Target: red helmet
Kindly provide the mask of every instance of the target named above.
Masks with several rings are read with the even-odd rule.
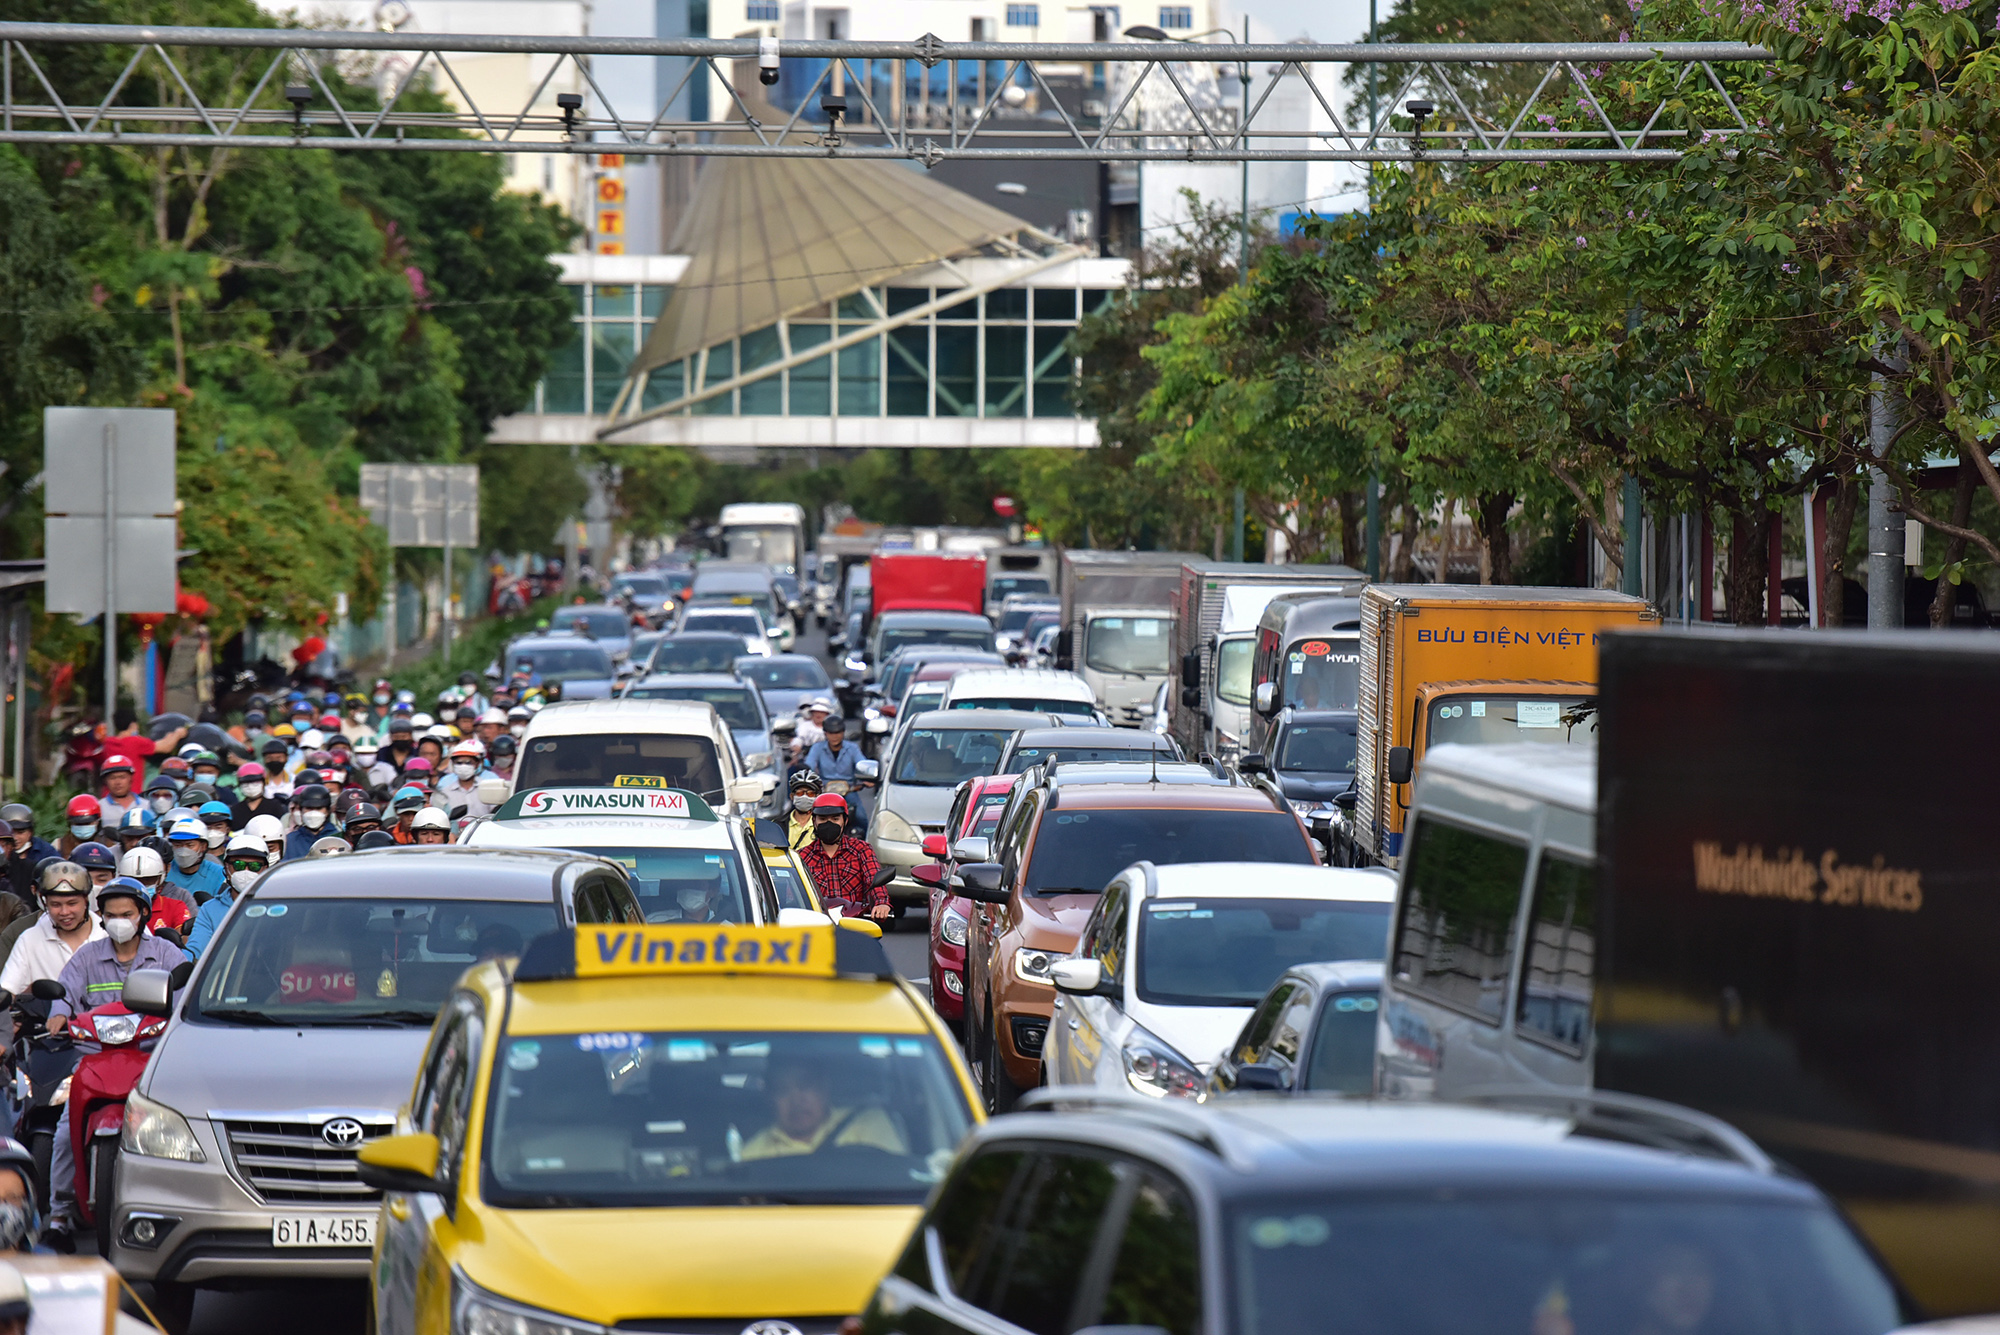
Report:
[[[239,781],[254,779],[260,780],[266,777],[266,770],[262,765],[256,762],[248,762],[240,765],[235,775]]]
[[[73,824],[81,820],[96,821],[101,818],[101,806],[96,798],[88,794],[80,794],[71,799],[67,807],[67,816]]]
[[[816,798],[811,809],[814,814],[827,814],[844,815],[848,809],[848,805],[844,797],[838,794],[826,793]]]

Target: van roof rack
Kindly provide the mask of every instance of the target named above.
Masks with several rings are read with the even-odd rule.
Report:
[[[1456,1093],[1450,1101],[1490,1106],[1560,1111],[1574,1119],[1580,1129],[1599,1137],[1669,1151],[1730,1160],[1762,1175],[1778,1172],[1773,1160],[1744,1133],[1716,1117],[1677,1104],[1632,1094],[1594,1090],[1559,1090],[1523,1085],[1481,1086]]]
[[[1105,1112],[1144,1122],[1154,1129],[1176,1136],[1210,1152],[1233,1168],[1244,1169],[1250,1166],[1240,1152],[1234,1151],[1212,1117],[1183,1104],[1100,1090],[1090,1086],[1053,1086],[1031,1090],[1022,1095],[1015,1107],[1020,1112]]]

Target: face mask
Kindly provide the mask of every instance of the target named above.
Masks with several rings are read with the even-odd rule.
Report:
[[[463,781],[468,781],[472,779],[478,770],[476,764],[468,762],[459,762],[452,765],[452,772]]]
[[[132,920],[124,918],[113,918],[104,920],[104,926],[106,933],[114,943],[122,945],[131,942],[138,932],[139,924]]]
[[[810,811],[815,799],[811,794],[802,794],[791,799],[791,806],[794,811],[802,813]]]
[[[327,822],[327,812],[320,810],[308,810],[303,813],[302,820],[306,828],[316,830],[320,828]]]
[[[677,893],[677,901],[681,909],[685,912],[696,912],[705,907],[708,897],[707,892],[696,890],[683,890]]]
[[[512,724],[509,729],[510,733],[517,738],[523,736],[526,730],[526,724]]]
[[[354,759],[355,763],[364,769],[372,768],[376,760],[376,752],[371,751],[355,752]]]
[[[312,728],[312,721],[308,718],[302,716],[291,719],[291,723],[295,731],[302,734]]]
[[[80,840],[89,840],[95,833],[97,828],[96,824],[73,824],[69,827],[72,835]]]
[[[260,873],[253,870],[238,870],[230,873],[228,879],[232,888],[239,892],[246,892],[257,879]]]
[[[174,802],[172,795],[168,794],[161,794],[150,797],[147,804],[156,815],[163,814],[173,806]]]
[[[185,869],[197,865],[206,853],[206,845],[186,842],[177,842],[172,849],[175,863]]]
[[[39,1231],[37,1214],[29,1204],[10,1202],[0,1206],[0,1250],[12,1251],[21,1247],[24,1242],[31,1245],[37,1240]]]
[[[373,696],[374,703],[379,706],[386,706],[390,701],[390,697],[388,693],[384,692],[378,692]]]
[[[265,786],[262,781],[245,781],[241,786],[241,792],[247,799],[254,800],[260,798]]]
[[[815,825],[815,834],[822,843],[835,843],[841,838],[842,828],[838,822],[828,821],[822,821]]]
[[[219,771],[203,771],[197,770],[194,775],[197,782],[211,786],[215,785],[219,778]]]
[[[221,846],[226,831],[210,827],[205,834],[206,843],[211,850]]]

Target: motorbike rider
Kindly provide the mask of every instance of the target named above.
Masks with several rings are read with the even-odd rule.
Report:
[[[287,798],[291,792],[290,772],[293,749],[288,740],[281,736],[272,736],[263,743],[260,752],[260,761],[265,777],[264,797],[282,800]]]
[[[32,1151],[12,1137],[0,1137],[0,1252],[31,1252],[48,1249],[38,1247],[42,1221],[36,1202],[36,1164]],[[13,1335],[24,1330],[28,1294],[17,1273],[11,1286],[0,1271],[0,1335]],[[25,1320],[11,1331],[6,1322],[16,1314],[17,1308]]]
[[[226,879],[221,891],[201,906],[187,934],[185,953],[190,958],[198,958],[226,917],[239,894],[247,890],[271,865],[268,845],[264,839],[246,830],[232,836],[225,847],[223,861]]]
[[[129,758],[122,756],[110,756],[100,765],[100,777],[105,789],[99,798],[101,812],[100,818],[106,825],[113,825],[128,812],[143,804],[135,789],[136,766]]]
[[[98,892],[116,876],[117,856],[107,845],[94,841],[79,844],[72,852],[69,859],[89,872],[93,893],[93,908],[98,900]]]
[[[240,830],[253,816],[267,814],[282,818],[287,805],[282,798],[268,793],[267,771],[263,765],[254,761],[241,764],[236,771],[236,793],[231,804],[231,825]]]
[[[167,869],[161,892],[183,898],[192,906],[198,906],[207,898],[219,893],[226,881],[221,866],[208,855],[207,828],[198,817],[191,816],[174,822],[168,832],[172,863]]]
[[[96,798],[88,794],[78,794],[70,800],[66,809],[67,831],[57,842],[58,853],[64,857],[70,857],[79,845],[97,840],[102,819],[101,806]]]
[[[344,823],[343,832],[351,846],[358,847],[362,838],[368,833],[378,831],[382,828],[382,817],[379,807],[364,801],[357,804],[350,810]]]
[[[251,819],[242,832],[261,841],[265,847],[269,864],[274,865],[282,859],[285,833],[282,822],[277,816],[261,815]],[[225,863],[228,855],[225,848]]]
[[[426,794],[420,787],[412,785],[398,789],[393,800],[393,823],[389,831],[397,845],[407,845],[416,843],[412,826],[415,815],[428,805]]]
[[[507,715],[498,708],[488,708],[478,718],[474,727],[474,733],[480,742],[490,749],[494,740],[507,731]]]
[[[150,808],[141,806],[128,813],[118,822],[115,832],[121,854],[146,845],[152,839],[156,823],[156,818]]]
[[[302,785],[292,796],[296,823],[286,836],[283,856],[286,860],[305,857],[318,839],[340,832],[332,819],[332,795],[323,784],[313,782]]]
[[[32,907],[40,902],[37,893],[37,869],[45,859],[58,857],[57,849],[35,834],[33,810],[23,803],[15,802],[0,805],[0,821],[6,822],[10,831],[7,840],[7,873],[10,889]]]
[[[823,697],[816,697],[804,704],[802,717],[795,732],[792,745],[794,762],[802,754],[824,738],[826,721],[833,711],[833,705]]]
[[[129,850],[119,858],[118,876],[136,881],[152,896],[152,910],[147,923],[149,929],[157,931],[164,927],[183,933],[194,916],[194,909],[182,899],[161,892],[160,888],[164,881],[165,862],[156,851],[148,847],[142,846]]]
[[[483,748],[476,738],[469,737],[455,744],[450,752],[448,772],[437,782],[436,791],[446,797],[450,808],[464,806],[468,817],[488,816],[493,809],[478,797],[476,788],[481,781],[495,777],[485,766]]]
[[[839,794],[824,793],[814,801],[812,809],[816,838],[800,850],[800,861],[812,878],[823,902],[843,904],[847,916],[869,916],[879,921],[890,919],[893,911],[887,889],[870,883],[882,869],[873,851],[863,839],[845,833],[848,804]]]
[[[221,759],[213,751],[203,750],[187,756],[194,782],[207,788],[213,793],[220,793],[222,789],[221,778]]]
[[[817,837],[814,831],[813,803],[823,792],[823,783],[815,772],[803,769],[793,773],[788,781],[789,807],[787,830],[790,847],[796,851]]]
[[[524,734],[534,714],[525,704],[517,704],[510,707],[507,712],[508,731],[518,739]]]
[[[0,889],[0,931],[25,917],[33,917],[34,911],[27,900],[7,889]],[[4,829],[6,822],[0,822],[0,829]],[[4,952],[0,952],[0,959],[4,959]]]
[[[829,717],[824,724],[825,737],[808,750],[803,762],[804,767],[818,774],[826,782],[843,782],[849,786],[850,801],[843,806],[850,806],[855,822],[866,824],[866,811],[859,797],[860,781],[856,770],[862,758],[859,747],[845,744],[845,720],[836,714]]]
[[[412,841],[418,845],[442,845],[450,842],[450,820],[446,813],[438,807],[426,805],[415,813],[411,825]]]
[[[0,968],[0,988],[19,996],[25,994],[35,980],[56,978],[78,948],[104,935],[103,928],[89,911],[90,877],[84,868],[72,862],[60,861],[49,864],[40,877],[40,891],[45,910],[16,940],[4,968]]]
[[[218,861],[221,848],[231,830],[234,817],[233,809],[227,802],[216,800],[203,803],[197,810],[197,818],[206,828],[205,837],[210,856]]]
[[[487,763],[489,769],[496,777],[512,782],[518,753],[518,743],[512,735],[503,732],[500,736],[495,737],[488,749]]]

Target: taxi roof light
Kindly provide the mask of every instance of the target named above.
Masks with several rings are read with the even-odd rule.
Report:
[[[529,942],[514,971],[514,981],[524,983],[606,977],[657,977],[743,975],[890,980],[897,978],[880,938],[826,924],[796,927],[662,924],[593,925],[542,934]]]

